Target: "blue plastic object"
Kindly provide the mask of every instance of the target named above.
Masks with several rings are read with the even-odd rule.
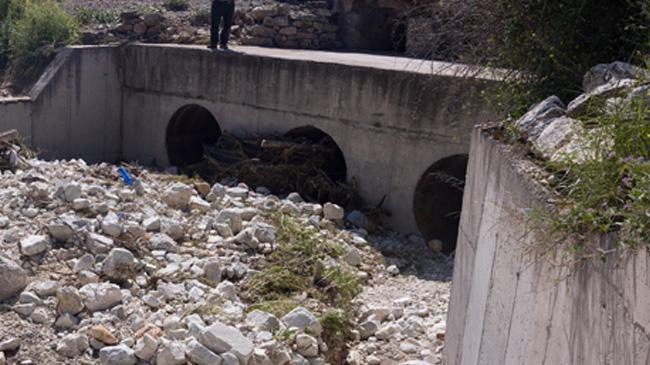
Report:
[[[130,176],[127,170],[123,167],[119,167],[118,170],[118,171],[124,182],[127,186],[131,186],[133,184],[133,180]]]

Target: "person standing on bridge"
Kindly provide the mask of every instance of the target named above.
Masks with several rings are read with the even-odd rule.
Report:
[[[208,48],[212,49],[216,49],[217,43],[218,42],[221,49],[227,50],[230,31],[233,21],[235,13],[235,0],[213,0],[211,8],[211,38]],[[223,24],[221,32],[219,35],[219,27],[223,19]]]

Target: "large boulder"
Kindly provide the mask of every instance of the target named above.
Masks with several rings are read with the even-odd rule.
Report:
[[[0,254],[0,301],[10,298],[18,294],[26,287],[27,281],[27,274],[18,263]]]
[[[79,291],[84,300],[86,308],[90,311],[99,311],[108,309],[122,302],[123,295],[118,285],[106,283],[90,283],[82,287]]]
[[[128,250],[121,248],[115,248],[110,251],[103,264],[102,269],[103,274],[111,280],[117,282],[123,282],[128,280],[135,276],[137,261],[132,253]]]
[[[636,79],[642,77],[646,72],[642,69],[624,62],[617,61],[607,64],[599,64],[591,68],[583,77],[583,90],[585,93],[589,93],[601,86],[610,83],[626,79]]]
[[[254,346],[252,342],[242,335],[240,331],[233,327],[228,326],[218,321],[210,326],[203,329],[199,334],[198,341],[203,345],[212,351],[219,354],[227,352],[235,354],[241,363],[247,363],[254,351]]]

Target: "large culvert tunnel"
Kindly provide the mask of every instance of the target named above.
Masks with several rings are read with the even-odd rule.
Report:
[[[449,253],[455,250],[463,198],[463,192],[468,159],[468,155],[455,155],[437,161],[427,169],[420,179],[415,191],[413,204],[415,217],[418,228],[427,241],[437,239],[443,241],[443,251]]]
[[[217,121],[211,113],[203,107],[195,104],[191,104],[182,107],[174,113],[168,125],[166,132],[166,144],[169,162],[172,165],[183,167],[189,165],[200,162],[203,158],[203,146],[213,144],[217,142],[222,133]]]

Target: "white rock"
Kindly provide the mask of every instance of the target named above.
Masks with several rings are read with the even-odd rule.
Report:
[[[213,282],[220,282],[222,273],[221,264],[219,258],[215,257],[213,258],[209,258],[204,261],[203,267],[204,277],[209,280]]]
[[[253,353],[254,347],[253,343],[241,334],[236,328],[225,325],[222,323],[217,321],[210,326],[205,328],[200,334],[198,338],[199,342],[211,350],[218,354],[226,352],[230,352],[236,355],[240,362],[247,363]]]
[[[314,357],[318,356],[319,350],[318,343],[317,339],[309,335],[305,334],[297,334],[295,341],[297,348],[297,352],[306,357]]]
[[[200,212],[207,212],[211,210],[211,208],[210,204],[201,198],[197,196],[192,196],[190,199],[189,203],[190,209],[195,209],[199,211]]]
[[[242,228],[243,221],[241,216],[241,212],[237,209],[229,208],[230,209],[225,209],[220,212],[216,219],[216,223],[225,223],[229,225],[233,233],[236,234],[240,232]]]
[[[36,255],[42,253],[47,250],[50,244],[49,238],[44,235],[32,235],[25,238],[20,241],[20,247],[21,253],[27,256],[31,256]]]
[[[211,202],[219,198],[221,198],[225,197],[227,190],[224,186],[218,183],[215,183],[212,187],[210,193],[206,196],[206,200],[210,202]]]
[[[78,273],[79,280],[82,286],[83,285],[84,285],[92,283],[98,283],[99,281],[99,276],[93,272],[91,271],[83,270]]]
[[[405,353],[409,354],[417,352],[417,347],[415,344],[408,342],[401,342],[399,346],[400,350],[404,352]]]
[[[50,314],[46,308],[44,307],[38,307],[34,309],[34,310],[29,316],[32,321],[36,323],[42,323],[40,324],[48,323],[50,320]]]
[[[259,246],[259,242],[255,236],[252,226],[251,228],[247,228],[239,232],[236,236],[232,238],[232,241],[245,246],[252,249],[255,249]]]
[[[71,202],[81,197],[82,190],[80,184],[72,182],[64,183],[61,189],[61,194],[57,194],[67,202]]]
[[[365,340],[366,339],[372,336],[378,331],[380,324],[377,320],[368,320],[363,322],[359,325],[358,329],[361,339]]]
[[[238,298],[235,286],[230,282],[228,281],[224,281],[219,283],[215,289],[215,292],[222,298],[226,300],[232,301],[236,301],[239,299]]]
[[[160,250],[170,252],[178,252],[178,247],[175,241],[171,237],[164,233],[158,233],[153,235],[153,236],[149,238],[149,245],[150,249],[155,250]]]
[[[288,195],[285,199],[293,203],[300,203],[305,201],[303,199],[298,192],[293,192],[289,194]]]
[[[156,358],[156,365],[181,365],[186,363],[185,355],[185,346],[183,343],[174,341],[167,341],[163,340],[158,351]]]
[[[236,186],[238,187],[227,188],[227,194],[232,197],[237,198],[246,198],[249,192],[247,188],[240,186]]]
[[[16,303],[12,308],[12,310],[21,315],[25,317],[26,317],[32,314],[36,307],[37,306],[33,303]]]
[[[122,234],[123,230],[122,226],[119,222],[119,218],[116,214],[112,212],[108,214],[102,220],[101,227],[103,232],[107,235],[113,237],[118,237]]]
[[[361,251],[358,249],[354,247],[350,247],[347,251],[343,258],[348,264],[352,266],[357,267],[362,263],[362,258]]]
[[[323,207],[323,212],[324,218],[330,220],[335,221],[339,221],[343,219],[345,214],[344,213],[344,209],[341,207],[335,204],[327,202]]]
[[[158,347],[158,342],[157,338],[146,333],[143,337],[138,340],[134,348],[135,355],[139,358],[143,360],[149,360],[155,353]]]
[[[57,308],[59,313],[68,313],[73,315],[78,313],[82,311],[84,307],[83,301],[81,296],[79,292],[75,287],[71,286],[67,286],[61,288],[57,290],[56,295],[58,302]]]
[[[387,269],[387,271],[390,275],[395,276],[399,274],[399,268],[395,265],[390,265]]]
[[[132,365],[136,364],[137,360],[134,351],[130,348],[122,344],[115,346],[102,347],[99,353],[100,360],[102,365]]]
[[[30,287],[39,297],[44,298],[49,297],[55,295],[57,290],[59,287],[59,282],[52,280],[41,281],[37,282]]]
[[[91,283],[83,286],[79,291],[84,300],[86,307],[91,311],[98,311],[107,309],[116,305],[122,302],[123,295],[118,285],[106,283]]]
[[[99,234],[92,233],[88,233],[85,241],[86,245],[93,254],[108,253],[113,246],[113,240],[109,238]]]
[[[257,310],[254,310],[247,315],[245,322],[249,326],[257,331],[264,331],[273,332],[277,331],[280,327],[280,323],[277,317],[269,313]]]
[[[221,357],[213,352],[212,351],[195,340],[191,340],[188,344],[186,348],[186,353],[187,357],[193,364],[200,365],[221,365]]]
[[[261,243],[274,243],[276,235],[276,231],[275,227],[269,224],[264,223],[260,222],[255,222],[257,223],[252,224],[251,228],[254,233],[254,237]]]
[[[71,358],[79,356],[84,353],[89,346],[89,342],[87,336],[80,334],[75,333],[73,334],[69,334],[64,337],[59,342],[56,347],[56,352],[62,356],[66,357]]]
[[[383,326],[376,332],[375,337],[380,340],[384,340],[388,339],[394,335],[395,333],[399,332],[399,327],[396,325],[392,323],[388,323]]]
[[[18,263],[0,254],[0,301],[10,298],[18,294],[26,287],[27,281],[27,274]]]
[[[73,210],[78,211],[87,210],[90,206],[90,201],[87,199],[79,198],[73,200],[72,205]]]
[[[49,233],[55,241],[63,242],[67,242],[71,240],[71,239],[75,237],[75,232],[72,227],[68,224],[64,222],[60,221],[55,221],[49,223],[47,228]]]
[[[255,349],[253,355],[253,356],[249,364],[260,365],[273,365],[273,362],[263,349]]]
[[[0,351],[13,351],[17,350],[20,346],[22,342],[20,338],[8,338],[0,343]]]
[[[282,321],[289,327],[294,327],[308,332],[319,336],[322,332],[322,327],[320,323],[314,315],[306,309],[302,307],[297,307],[282,318]]]
[[[37,305],[42,305],[42,302],[40,298],[35,294],[31,292],[27,291],[23,291],[19,296],[18,301],[21,303],[33,303]]]
[[[234,354],[230,352],[224,352],[226,353],[220,354],[220,355],[222,359],[222,364],[225,365],[240,365],[240,361],[238,357]]]
[[[150,294],[147,294],[142,297],[142,301],[147,305],[153,308],[157,308],[160,307],[161,303],[159,299],[155,296]]]
[[[67,313],[64,313],[59,316],[56,320],[54,326],[55,328],[64,330],[67,329],[72,329],[76,327],[78,325],[79,321],[76,317],[71,314]]]
[[[148,232],[156,232],[160,230],[161,226],[161,221],[159,217],[155,216],[147,218],[143,221],[143,225],[144,229]]]
[[[174,240],[178,241],[184,238],[186,233],[184,226],[180,223],[176,221],[167,219],[163,221],[161,225],[161,229],[162,233],[166,234]]]
[[[110,252],[103,263],[102,269],[102,273],[112,281],[120,282],[128,280],[134,277],[136,273],[136,269],[137,261],[132,253],[128,250],[121,248],[113,248]]]
[[[175,183],[170,187],[164,191],[162,198],[163,202],[164,202],[172,208],[185,209],[188,205],[193,194],[193,189],[185,184],[179,183]]]

